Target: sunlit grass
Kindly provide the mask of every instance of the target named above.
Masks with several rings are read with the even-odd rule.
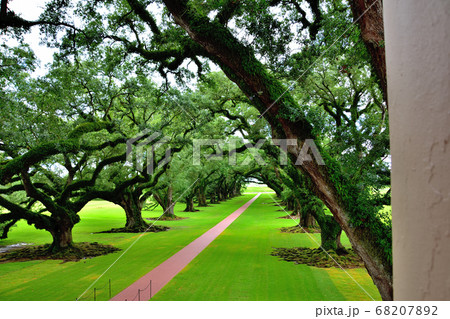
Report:
[[[274,205],[270,195],[265,193],[252,205],[212,243],[163,289],[155,296],[155,300],[372,300],[343,270],[317,268],[283,261],[271,255],[272,247],[292,247],[299,246],[304,247],[317,248],[320,241],[320,234],[294,234],[280,233],[278,229],[284,226],[293,226],[296,221],[276,218],[286,213],[278,211],[279,207]],[[370,295],[379,300],[380,296],[366,270],[361,268],[350,271],[358,282]],[[342,241],[345,246],[350,247],[347,237],[343,235]]]
[[[320,234],[281,234],[277,228],[294,225],[295,221],[276,218],[285,215],[273,202],[270,194],[264,194],[162,290],[155,296],[155,300],[368,300],[367,296],[349,277],[338,270],[322,269],[281,261],[270,255],[273,247],[316,247],[320,240]],[[121,207],[102,201],[92,201],[81,213],[81,221],[74,229],[74,241],[79,242],[96,242],[113,245],[124,250],[108,255],[74,262],[48,261],[31,261],[0,264],[0,300],[74,300],[102,274],[140,235],[136,234],[101,234],[96,232],[124,226],[125,219]],[[177,215],[190,218],[184,220],[157,222],[173,228],[166,232],[144,234],[135,244],[93,287],[102,288],[97,291],[97,300],[109,299],[108,280],[112,280],[112,296],[118,293],[205,232],[253,197],[252,193],[201,209],[199,213],[183,213],[184,204],[176,205],[175,211]],[[20,242],[39,244],[50,243],[50,234],[35,229],[21,221],[12,232],[9,239],[1,241],[0,246]],[[365,269],[350,270],[359,283],[379,300],[379,295]],[[151,212],[144,212],[144,217],[156,217],[163,212],[159,208]],[[90,289],[82,299],[93,300],[93,289]],[[343,243],[348,246],[348,239],[343,235]]]

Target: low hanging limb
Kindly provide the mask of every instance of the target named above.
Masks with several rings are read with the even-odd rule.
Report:
[[[13,220],[8,223],[3,227],[3,231],[1,236],[0,239],[6,239],[8,235],[8,233],[11,227],[15,225],[17,223],[18,219],[14,220]]]

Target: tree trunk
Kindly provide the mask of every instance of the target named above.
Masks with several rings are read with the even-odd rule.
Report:
[[[171,218],[175,217],[174,210],[173,195],[173,191],[172,186],[169,186],[168,189],[167,195],[166,206],[164,209],[164,215],[170,218]]]
[[[301,213],[301,209],[300,200],[299,202],[298,198],[294,198],[293,201],[293,211],[292,215],[296,215],[296,216],[300,217]]]
[[[73,241],[72,234],[72,230],[74,226],[73,222],[69,216],[61,216],[56,218],[56,222],[50,231],[53,240],[50,246],[49,251],[53,253],[72,247]]]
[[[338,252],[345,252],[345,248],[340,241],[340,236],[342,232],[342,228],[336,221],[334,217],[330,215],[326,215],[324,211],[319,207],[315,206],[309,211],[305,213],[310,221],[316,220],[321,230],[321,247],[326,250],[332,250]]]
[[[119,205],[124,209],[126,215],[126,219],[125,230],[133,230],[144,231],[148,227],[147,223],[143,220],[142,215],[142,205],[139,200],[135,195],[130,192],[123,194],[120,197]]]
[[[234,197],[238,195],[238,190],[236,185],[234,186],[233,187],[231,192],[231,196],[229,197]]]
[[[164,217],[173,218],[175,217],[174,210],[173,195],[173,191],[172,186],[168,186],[166,194],[162,193],[154,192],[153,195],[154,198],[162,208],[163,210],[163,215]]]
[[[206,207],[207,206],[207,202],[205,192],[204,187],[200,186],[202,187],[199,187],[198,192],[197,199],[198,197],[198,206],[202,207]]]
[[[224,189],[221,190],[222,194],[222,200],[227,200],[228,198],[228,192]]]
[[[387,88],[386,65],[385,53],[384,36],[383,9],[383,1],[365,0],[351,0],[350,3],[354,19],[359,24],[362,39],[371,57],[372,65],[379,80],[381,88],[383,92],[384,99],[387,103]]]
[[[290,211],[294,209],[294,205],[293,200],[289,198],[288,200],[287,198],[287,202],[286,209],[288,211]]]
[[[185,212],[193,212],[197,211],[194,207],[194,205],[193,196],[191,196],[186,198],[186,207],[184,211]]]
[[[218,202],[217,198],[217,194],[218,193],[214,192],[212,194],[211,192],[210,199],[210,204],[217,204]]]
[[[302,211],[300,219],[300,225],[307,228],[314,227],[316,226],[316,222],[314,216],[309,212],[304,212]]]
[[[334,217],[326,214],[319,225],[321,229],[321,247],[326,250],[331,250],[336,251],[344,249],[340,241],[340,236],[342,229],[339,224],[335,221]]]

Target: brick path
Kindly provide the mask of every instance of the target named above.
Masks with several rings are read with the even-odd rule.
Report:
[[[146,301],[150,299],[150,289],[149,285],[151,279],[151,295],[153,296],[161,289],[185,267],[202,251],[213,241],[233,222],[260,196],[259,192],[255,197],[227,217],[205,233],[172,256],[128,287],[112,298],[111,301],[139,301],[137,300]]]

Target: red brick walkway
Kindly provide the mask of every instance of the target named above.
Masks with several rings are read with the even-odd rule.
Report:
[[[111,301],[129,301],[136,300],[147,301],[161,289],[199,254],[204,249],[214,240],[233,222],[260,196],[259,192],[255,197],[227,217],[205,233],[148,273],[118,294],[111,299]],[[151,282],[151,296],[150,293],[150,280]]]

